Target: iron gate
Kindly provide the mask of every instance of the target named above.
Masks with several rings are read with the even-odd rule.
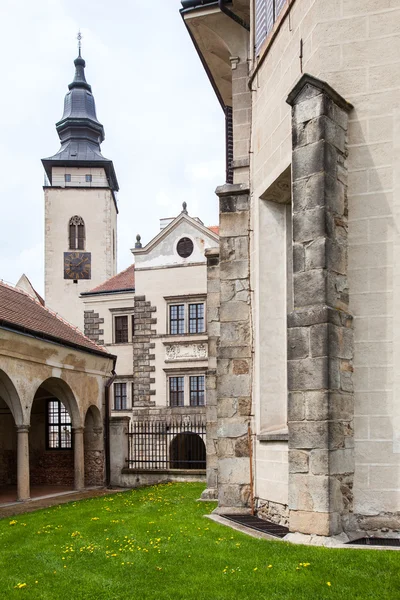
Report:
[[[197,469],[204,470],[206,466],[206,426],[203,415],[184,416],[181,420],[161,421],[135,421],[130,423],[128,435],[128,468],[143,471],[172,470],[184,470]]]

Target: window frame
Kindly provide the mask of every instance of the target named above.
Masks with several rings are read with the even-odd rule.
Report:
[[[129,410],[128,405],[128,387],[127,382],[122,381],[118,381],[113,383],[113,411],[119,412]],[[117,397],[120,403],[120,407],[118,409],[116,405],[117,401]],[[117,386],[120,392],[121,393],[117,394]],[[121,391],[124,390],[124,393]]]
[[[112,314],[112,344],[129,344],[133,342],[134,338],[134,313],[129,309],[125,312],[122,310],[117,310],[109,309]],[[123,317],[127,319],[127,332],[128,337],[127,341],[122,342],[117,340],[117,332],[116,321],[119,317]]]
[[[191,298],[177,299],[174,301],[166,299],[167,301],[167,325],[166,330],[167,334],[175,337],[182,336],[203,335],[207,333],[206,322],[206,298],[202,299],[200,296],[195,298]],[[175,307],[183,307],[183,312],[179,318],[171,318],[172,309]],[[191,317],[191,307],[196,306],[196,314],[195,318]],[[195,320],[196,322],[195,331],[191,331],[191,323]],[[200,307],[201,305],[203,314],[199,316]],[[202,330],[199,329],[199,323],[202,323]],[[178,323],[176,327],[171,326],[174,323]],[[184,324],[179,328],[179,323]]]
[[[185,375],[174,375],[168,377],[168,406],[171,408],[180,408],[185,406]],[[172,398],[172,394],[176,395],[176,401],[173,402]],[[176,389],[172,389],[173,382],[177,383],[176,384]],[[180,387],[180,383],[182,384]]]
[[[69,250],[74,251],[85,250],[86,238],[86,230],[85,223],[82,217],[78,215],[74,215],[69,219],[68,226],[68,242]]]
[[[64,176],[64,183],[71,183],[72,181],[72,177],[70,173],[65,173]]]
[[[200,407],[205,406],[206,380],[206,377],[204,373],[199,375],[189,375],[189,405],[192,407]],[[196,380],[196,386],[192,387],[193,380]],[[200,379],[202,379],[202,388],[199,384]],[[196,401],[192,401],[194,397]]]
[[[46,401],[46,450],[51,451],[69,451],[73,450],[73,443],[72,420],[67,408],[65,406],[58,398],[51,398]],[[69,427],[70,437],[70,443],[66,446],[62,446],[62,427]],[[58,442],[57,446],[50,445],[50,439],[51,435],[50,428],[53,427],[57,427],[59,432],[53,432],[58,434]],[[57,403],[57,415],[58,417],[57,422],[51,421],[50,416],[50,405],[53,403]],[[66,413],[70,420],[62,422],[62,413]]]
[[[114,343],[119,344],[124,344],[129,343],[129,315],[114,315]],[[123,327],[118,327],[118,323],[123,323],[126,325]],[[118,339],[119,334],[121,335],[121,339]],[[127,335],[122,335],[122,333]]]
[[[180,408],[200,409],[206,407],[206,373],[204,369],[189,369],[185,370],[169,370],[166,374],[167,407],[172,408]],[[177,394],[177,390],[171,390],[173,379],[183,379],[183,389],[180,390],[181,398],[171,398],[171,391]],[[193,383],[192,378],[197,379],[197,384],[198,390],[191,390],[192,384]],[[192,396],[191,392],[196,392],[196,404]],[[198,378],[203,378],[202,384],[203,390],[200,383]],[[180,400],[181,404],[176,404]]]
[[[188,305],[188,334],[199,334],[205,332],[205,302],[189,302]],[[191,308],[196,306],[195,311],[195,317],[191,316]],[[193,321],[195,324],[195,331],[191,331]],[[199,329],[199,324],[202,323],[202,329]],[[199,316],[200,306],[202,314]]]
[[[85,182],[87,183],[91,183],[93,182],[93,178],[92,174],[85,174]]]

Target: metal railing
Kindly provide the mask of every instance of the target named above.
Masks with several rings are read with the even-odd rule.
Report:
[[[145,471],[174,470],[204,470],[206,466],[206,426],[204,416],[196,414],[173,418],[163,421],[135,421],[130,424],[128,435],[128,451],[127,466],[131,469]]]

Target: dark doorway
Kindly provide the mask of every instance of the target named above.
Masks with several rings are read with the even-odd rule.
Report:
[[[205,445],[201,437],[197,434],[190,432],[186,432],[177,435],[172,441],[170,447],[170,468],[175,469],[206,469],[206,450]]]

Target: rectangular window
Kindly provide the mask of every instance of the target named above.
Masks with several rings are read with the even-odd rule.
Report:
[[[179,335],[185,333],[185,307],[184,303],[179,305],[170,305],[169,310],[170,308],[170,328],[169,333],[172,335]]]
[[[205,375],[199,376],[190,376],[190,406],[205,406]]]
[[[114,410],[118,411],[119,410],[127,410],[127,383],[114,383]]]
[[[86,174],[85,177],[85,181],[88,182],[92,182],[92,175],[90,174]]]
[[[71,182],[71,174],[65,174],[64,176],[65,182]]]
[[[179,407],[184,406],[184,377],[169,377],[169,398],[171,407]]]
[[[255,0],[255,45],[256,53],[257,55],[263,43],[271,31],[277,19],[285,4],[286,0]]]
[[[128,343],[128,316],[119,316],[115,318],[114,322],[115,328],[115,343]]]
[[[205,328],[204,327],[204,303],[199,303],[197,304],[189,304],[189,333],[203,333]]]
[[[72,449],[72,427],[70,415],[62,403],[58,400],[48,400],[47,409],[47,445],[49,449]]]

